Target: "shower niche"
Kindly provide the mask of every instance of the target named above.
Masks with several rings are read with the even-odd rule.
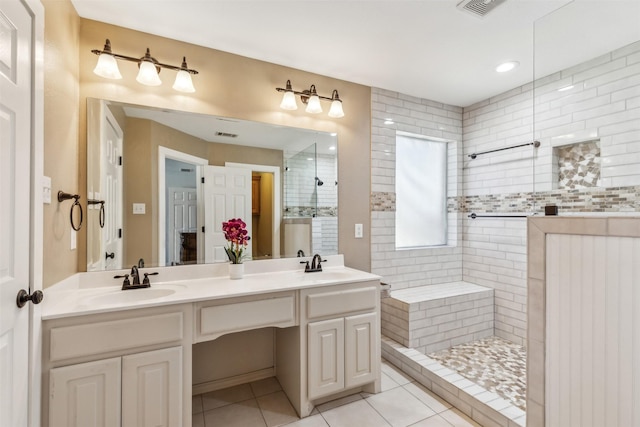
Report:
[[[576,190],[597,187],[601,187],[601,161],[600,140],[591,140],[553,147],[553,167],[552,171],[553,175],[553,189],[570,190]]]
[[[315,143],[299,151],[285,151],[285,164],[283,185],[284,189],[283,237],[285,257],[296,256],[309,256],[316,253],[327,255],[338,253],[338,227],[337,220],[338,198],[337,187],[338,183],[337,174],[337,147],[333,145],[326,145]]]

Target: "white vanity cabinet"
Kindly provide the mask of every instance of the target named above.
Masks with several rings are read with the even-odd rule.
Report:
[[[121,358],[112,358],[98,361],[55,368],[50,371],[49,406],[50,404],[49,426],[94,427],[118,425],[121,419]]]
[[[178,426],[182,424],[182,346],[165,349],[56,368],[50,370],[50,415],[49,422],[51,426],[89,427],[112,426],[118,425],[135,427],[170,426]]]
[[[339,266],[326,272],[306,274],[298,270],[285,270],[246,275],[240,282],[222,278],[185,280],[173,289],[172,299],[164,298],[136,303],[139,294],[97,288],[94,295],[90,289],[61,287],[58,293],[50,290],[43,312],[42,335],[42,427],[153,426],[190,427],[192,420],[192,390],[201,393],[273,376],[277,378],[299,416],[307,417],[316,405],[347,394],[365,391],[372,393],[380,392],[380,323],[379,276]],[[255,351],[271,351],[269,365],[248,363],[242,354],[229,353],[224,355],[229,370],[207,382],[193,383],[193,346],[197,345],[199,367],[203,369],[203,352],[225,335],[235,334],[243,346],[227,347],[228,341],[220,340],[218,350],[253,351],[239,348],[253,348],[245,332],[263,329],[271,337],[255,347]],[[281,261],[281,265],[299,268],[296,259]],[[88,303],[91,299],[100,302],[94,307]],[[125,303],[130,294],[132,303]],[[335,264],[344,263],[340,257]]]
[[[43,425],[54,427],[133,426],[188,426],[191,422],[191,365],[183,361],[191,356],[191,305],[178,305],[169,307],[72,317],[44,322],[43,357],[43,389],[49,391],[47,399],[43,399]]]
[[[319,288],[301,292],[307,321],[307,375],[308,399],[312,400],[378,381],[380,368],[379,299],[378,283],[366,283]]]

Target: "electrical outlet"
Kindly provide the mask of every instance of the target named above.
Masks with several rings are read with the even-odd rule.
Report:
[[[363,224],[355,224],[355,238],[363,238]]]
[[[133,203],[133,214],[145,214],[146,212],[146,205],[143,203]]]

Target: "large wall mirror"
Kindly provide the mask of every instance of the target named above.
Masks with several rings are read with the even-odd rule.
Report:
[[[247,224],[251,237],[248,259],[265,259],[338,253],[337,136],[329,133],[143,106],[90,98],[87,102],[87,272],[126,268],[135,265],[152,267],[228,261],[223,248],[226,243],[221,230],[222,221],[240,216]]]

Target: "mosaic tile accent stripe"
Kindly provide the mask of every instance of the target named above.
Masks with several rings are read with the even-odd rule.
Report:
[[[640,186],[630,186],[628,187],[594,188],[588,188],[576,190],[564,190],[560,189],[546,192],[533,193],[529,192],[498,195],[472,196],[466,197],[464,203],[461,207],[461,212],[484,212],[488,213],[495,212],[505,213],[516,212],[532,212],[535,204],[535,212],[544,212],[544,205],[557,205],[560,213],[567,212],[631,212],[640,211]]]
[[[318,216],[319,217],[333,217],[337,216],[337,207],[321,207],[323,206],[317,208],[313,206],[290,206],[285,209],[285,215],[287,218],[310,217]]]
[[[572,189],[561,189],[538,193],[528,192],[460,197],[449,197],[447,204],[449,213],[461,212],[490,213],[501,213],[544,212],[544,205],[557,205],[560,213],[593,212],[640,212],[640,186],[630,186],[626,187],[596,188]],[[395,212],[395,193],[372,193],[371,198],[371,211]]]
[[[391,212],[395,212],[396,208],[396,194],[393,192],[373,192],[371,195],[371,211]]]

